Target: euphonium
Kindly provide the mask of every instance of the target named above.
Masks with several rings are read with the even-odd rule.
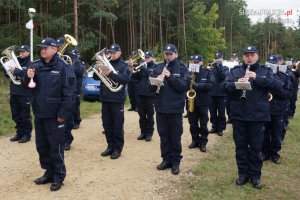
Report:
[[[297,71],[298,70],[300,61],[299,61],[296,63],[291,65],[290,67],[293,72]]]
[[[7,74],[11,80],[15,85],[21,85],[21,81],[16,77],[13,74],[9,69],[12,67],[15,67],[20,69],[21,71],[22,69],[22,68],[19,63],[17,57],[16,57],[14,52],[15,46],[11,46],[7,48],[0,54],[4,55],[4,56],[0,58],[0,61],[5,70]]]
[[[193,112],[194,110],[194,100],[196,95],[196,91],[192,88],[193,83],[194,85],[195,79],[195,72],[192,72],[192,75],[190,85],[190,90],[187,91],[188,102],[188,106],[189,112]]]
[[[92,71],[91,70],[99,77],[103,84],[105,84],[108,89],[112,92],[116,92],[120,91],[123,87],[124,86],[120,84],[115,82],[108,77],[101,73],[101,68],[107,68],[114,73],[117,74],[117,73],[113,67],[110,63],[105,54],[106,48],[105,48],[100,51],[94,54],[96,55],[91,59],[96,59],[96,64],[91,67],[88,71]],[[97,67],[100,68],[100,71],[98,71]]]
[[[61,58],[62,59],[63,59],[70,65],[72,65],[72,60],[69,55],[64,55],[64,53],[66,49],[70,44],[74,46],[77,46],[78,43],[77,43],[76,39],[71,36],[72,35],[66,34],[64,35],[65,41],[58,49],[58,53]]]
[[[136,73],[140,71],[141,68],[145,63],[146,65],[145,56],[144,52],[140,49],[138,49],[137,54],[138,55],[136,55],[130,59],[131,66],[132,70],[132,73]]]

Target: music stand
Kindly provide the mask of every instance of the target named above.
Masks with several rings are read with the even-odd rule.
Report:
[[[155,86],[159,86],[158,87],[165,85],[164,84],[162,79],[158,77],[154,78],[153,77],[149,77],[150,84]]]

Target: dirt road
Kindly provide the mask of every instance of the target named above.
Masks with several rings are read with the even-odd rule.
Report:
[[[197,164],[199,164],[203,158],[209,154],[218,139],[216,135],[209,135],[208,151],[206,154],[202,153],[197,149],[189,150],[187,147],[191,140],[187,119],[184,119],[184,133],[182,137],[183,151],[183,159],[181,165],[181,173],[177,176],[172,175],[170,170],[166,171],[157,171],[155,166],[161,162],[159,146],[159,138],[155,130],[152,142],[139,141],[135,138],[139,135],[138,116],[137,112],[125,112],[125,145],[121,157],[117,160],[101,157],[99,153],[106,148],[105,136],[102,133],[100,114],[96,114],[88,119],[84,119],[79,129],[72,131],[75,139],[72,145],[71,151],[65,153],[67,172],[67,176],[62,189],[56,192],[49,191],[50,184],[39,186],[34,184],[33,180],[42,175],[44,171],[40,167],[34,141],[34,133],[31,141],[25,144],[13,143],[9,141],[9,137],[4,137],[0,138],[0,199],[103,199],[107,200],[124,199],[136,200],[147,199],[171,199],[180,193],[180,188],[174,186],[182,177],[192,176],[192,172]]]

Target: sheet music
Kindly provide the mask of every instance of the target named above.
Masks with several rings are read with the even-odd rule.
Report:
[[[227,60],[223,61],[222,65],[228,67],[230,69],[234,67],[235,66],[239,65],[240,64],[236,61],[225,61]]]
[[[149,77],[150,83],[152,85],[159,86],[163,86],[164,84],[162,80],[160,80],[162,79],[157,77],[155,78]]]
[[[199,73],[200,65],[201,64],[189,64],[189,72],[194,72]]]
[[[14,61],[15,60],[10,59],[10,60],[4,63],[4,66],[7,72],[10,68],[15,67],[13,68],[18,68],[18,67]]]
[[[236,88],[236,89],[241,90],[252,90],[252,88],[250,82],[236,82],[234,83]]]
[[[287,69],[287,65],[283,65],[273,64],[268,62],[264,63],[266,64],[266,66],[270,67],[272,70],[274,75],[275,74],[277,73],[277,70],[281,72],[286,73]]]

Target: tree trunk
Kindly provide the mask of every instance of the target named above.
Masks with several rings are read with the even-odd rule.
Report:
[[[161,0],[159,0],[159,30],[160,34],[159,32],[160,36],[159,35],[160,39],[160,48],[164,47],[163,46],[163,38],[162,27],[162,23],[161,8]]]
[[[77,0],[74,0],[74,36],[77,41],[78,41],[78,4]],[[100,32],[101,30],[101,19],[100,21]],[[100,39],[101,41],[101,37],[100,35]],[[101,32],[100,33],[101,35]]]

